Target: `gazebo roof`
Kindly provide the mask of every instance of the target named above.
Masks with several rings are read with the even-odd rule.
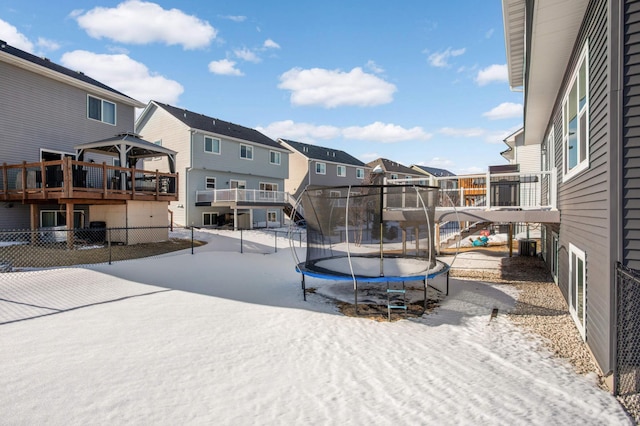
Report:
[[[76,145],[74,148],[79,156],[85,151],[89,151],[116,156],[122,159],[125,158],[127,163],[134,163],[141,158],[149,158],[163,156],[169,157],[169,165],[172,173],[175,173],[175,157],[177,152],[145,140],[138,135],[133,133],[122,133],[113,137],[97,141]]]

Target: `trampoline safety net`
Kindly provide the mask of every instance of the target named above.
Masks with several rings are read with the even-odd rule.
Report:
[[[433,235],[435,207],[438,199],[438,188],[424,185],[365,185],[337,187],[307,187],[301,198],[307,229],[307,249],[305,261],[300,264],[304,269],[326,274],[365,277],[413,277],[423,275],[436,265]]]

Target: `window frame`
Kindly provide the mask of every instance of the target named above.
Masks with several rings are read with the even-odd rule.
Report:
[[[100,122],[114,126],[118,125],[117,124],[117,104],[99,97],[87,94],[87,119]],[[92,99],[100,101],[100,119],[90,116],[90,99]],[[113,123],[105,120],[104,107],[105,103],[113,105]]]
[[[322,162],[316,162],[315,164],[315,168],[316,174],[321,175],[326,175],[326,163]]]
[[[217,217],[219,216],[217,212],[202,212],[202,226],[217,226]],[[205,224],[205,216],[209,216],[209,225]],[[211,220],[215,217],[215,221]]]
[[[267,216],[266,214],[267,224],[271,222],[275,223],[278,222],[277,210],[267,210]],[[270,216],[273,215],[273,220],[270,220]]]
[[[244,144],[240,144],[239,151],[240,158],[244,160],[253,161],[254,158],[253,153],[253,147],[252,145]],[[245,154],[243,157],[243,147],[244,149]]]
[[[578,59],[577,65],[571,77],[570,82],[562,102],[562,141],[563,159],[562,170],[563,182],[567,181],[573,178],[589,168],[590,156],[589,142],[590,136],[590,110],[589,106],[590,102],[589,71],[589,46],[586,42]],[[576,117],[575,130],[573,133],[569,115],[571,114],[571,101],[575,101]],[[572,166],[570,164],[572,155],[570,155],[569,150],[575,148],[576,164]],[[580,106],[581,94],[582,89],[584,92],[584,104]],[[584,65],[584,83],[582,82],[581,72]],[[570,138],[575,134],[575,139]],[[572,98],[575,91],[575,99]]]
[[[205,153],[219,155],[221,154],[221,139],[206,135],[204,136],[203,145],[203,150]],[[207,139],[211,139],[211,150],[207,150]],[[214,147],[214,141],[217,141],[218,148],[217,151],[213,149]]]
[[[568,303],[570,313],[583,339],[586,337],[587,285],[587,268],[586,253],[571,243],[569,245],[569,270]]]
[[[205,190],[215,190],[216,188],[216,177],[210,176],[206,176],[205,179]],[[210,182],[212,181],[213,183],[213,187],[210,187]]]
[[[346,177],[347,173],[346,170],[346,166],[342,165],[337,165],[336,169],[336,173],[338,177]],[[342,169],[342,174],[341,172]]]
[[[270,150],[269,156],[269,160],[270,164],[277,165],[281,165],[281,152],[277,151]],[[277,161],[274,161],[274,156],[277,157]]]
[[[364,179],[365,175],[365,173],[364,168],[356,168],[356,178],[359,179]]]

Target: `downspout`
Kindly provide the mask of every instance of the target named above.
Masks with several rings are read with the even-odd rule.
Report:
[[[190,157],[189,165],[185,169],[185,200],[184,205],[185,213],[185,226],[189,226],[190,201],[189,182],[189,177],[190,173],[193,169],[194,159],[194,152],[193,145],[194,135],[196,131],[194,129],[190,129],[190,139],[189,143]],[[193,226],[193,220],[191,224]]]

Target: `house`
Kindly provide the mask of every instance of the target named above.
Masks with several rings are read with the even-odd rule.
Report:
[[[273,140],[253,129],[152,100],[136,120],[136,131],[160,146],[180,152],[175,168],[182,173],[178,188],[179,200],[171,203],[170,207],[175,222],[182,225],[209,227],[227,225],[246,229],[283,222],[283,208],[287,202],[285,198],[284,183],[289,173],[289,151]],[[154,168],[155,160],[145,161],[145,167]]]
[[[637,227],[640,214],[640,161],[640,121],[638,112],[640,71],[638,66],[640,2],[611,0],[502,0],[509,82],[512,88],[524,91],[524,132],[515,142],[519,148],[540,150],[540,168],[553,173],[543,197],[556,196],[561,219],[557,224],[545,224],[542,229],[542,253],[554,279],[565,297],[577,328],[614,392],[638,392],[640,387],[639,349],[637,343],[640,335],[637,275],[640,268],[640,234]]]
[[[133,169],[120,161],[128,162],[131,156],[113,151],[86,149],[81,159],[78,154],[83,145],[106,140],[134,132],[135,109],[144,104],[78,71],[74,71],[0,41],[0,201],[3,210],[0,219],[0,229],[10,229],[64,227],[68,229],[88,227],[91,221],[105,222],[106,226],[149,226],[148,215],[139,215],[139,211],[152,211],[160,219],[157,223],[166,224],[168,200],[175,198],[174,194],[161,193],[155,189],[136,193],[134,187],[127,188],[127,183],[136,177]],[[138,177],[176,181],[177,175],[169,172],[162,176],[154,174],[144,175],[143,169],[137,169]],[[165,158],[176,153],[165,150],[156,150],[152,154]],[[122,186],[115,188],[111,187],[112,177],[122,178]]]
[[[370,168],[361,161],[344,151],[285,139],[277,139],[282,146],[291,151],[289,166],[290,170],[289,177],[285,181],[285,191],[297,199],[305,188],[310,185],[321,186],[336,186],[363,185],[364,179]]]
[[[383,172],[385,178],[389,180],[417,180],[421,183],[427,184],[429,179],[425,179],[425,173],[408,167],[396,162],[383,158],[379,158],[368,163],[367,164],[372,170],[378,166]]]

